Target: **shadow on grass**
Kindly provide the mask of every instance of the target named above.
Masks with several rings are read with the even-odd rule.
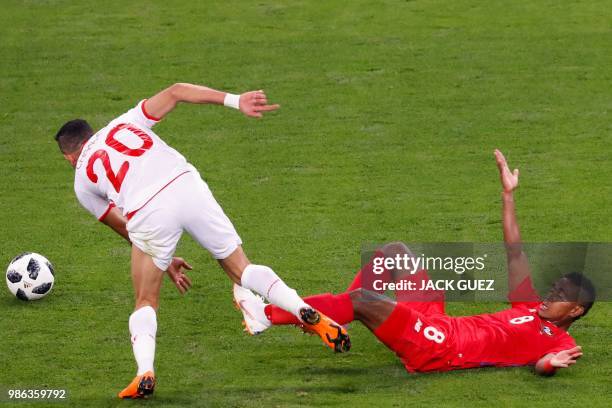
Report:
[[[262,387],[252,386],[229,386],[221,387],[206,388],[204,396],[201,390],[192,390],[193,392],[170,391],[157,393],[152,397],[146,400],[122,400],[113,397],[107,398],[79,398],[66,401],[68,406],[83,407],[113,407],[144,406],[145,403],[147,407],[155,406],[166,407],[205,406],[244,406],[246,401],[256,404],[268,399],[272,396],[301,397],[309,395],[332,394],[345,395],[359,392],[359,388],[350,386],[332,386],[310,385],[295,387],[280,386],[276,387],[266,386]],[[63,406],[67,404],[57,404]]]
[[[306,373],[315,376],[340,376],[363,377],[372,383],[372,378],[378,378],[383,380],[376,380],[383,383],[385,378],[393,377],[391,378],[405,377],[406,380],[415,379],[426,379],[443,378],[449,376],[455,376],[459,377],[468,376],[476,376],[485,375],[489,376],[494,373],[498,373],[514,371],[525,371],[526,373],[533,372],[532,368],[526,366],[522,367],[490,367],[474,368],[441,372],[409,373],[398,360],[397,364],[389,363],[378,365],[370,365],[359,367],[312,367],[302,368],[296,367],[293,371],[298,374],[302,374]]]

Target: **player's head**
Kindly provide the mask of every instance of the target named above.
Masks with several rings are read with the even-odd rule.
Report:
[[[580,273],[573,272],[565,275],[555,282],[540,307],[539,312],[540,317],[555,322],[571,322],[576,320],[587,314],[594,303],[596,295],[596,291],[592,282],[585,276]]]
[[[75,165],[83,145],[94,133],[90,125],[84,120],[80,119],[76,119],[67,122],[61,127],[55,136],[55,138],[61,151],[64,156],[74,167]]]

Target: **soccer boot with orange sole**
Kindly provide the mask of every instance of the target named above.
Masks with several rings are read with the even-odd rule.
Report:
[[[300,326],[305,332],[315,334],[319,336],[326,346],[330,347],[336,352],[340,353],[349,351],[351,346],[350,339],[346,329],[328,317],[312,308],[305,308],[300,310],[300,318],[303,322]]]
[[[123,390],[118,394],[118,397],[124,399],[133,399],[146,398],[153,394],[155,386],[155,377],[153,371],[148,371],[141,376],[136,376],[130,384]]]

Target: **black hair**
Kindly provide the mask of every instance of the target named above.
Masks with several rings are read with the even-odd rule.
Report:
[[[58,143],[60,150],[64,153],[68,154],[73,153],[79,149],[85,141],[89,139],[94,133],[90,125],[84,119],[76,119],[67,122],[61,127],[55,136],[55,139]]]
[[[593,305],[596,297],[596,290],[594,285],[590,279],[584,275],[580,273],[576,272],[572,272],[565,275],[563,277],[571,282],[579,290],[577,298],[575,301],[579,303],[584,308],[584,312],[579,316],[574,319],[574,321],[586,315]]]

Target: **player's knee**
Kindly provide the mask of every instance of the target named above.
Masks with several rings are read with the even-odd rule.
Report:
[[[358,288],[349,292],[349,295],[354,303],[370,302],[380,300],[381,296],[377,293],[373,291],[367,290],[362,288]]]
[[[396,241],[398,242],[393,242],[386,244],[382,247],[382,251],[384,256],[389,258],[393,258],[397,255],[403,256],[405,254],[412,255],[410,250],[405,243],[400,241]]]

